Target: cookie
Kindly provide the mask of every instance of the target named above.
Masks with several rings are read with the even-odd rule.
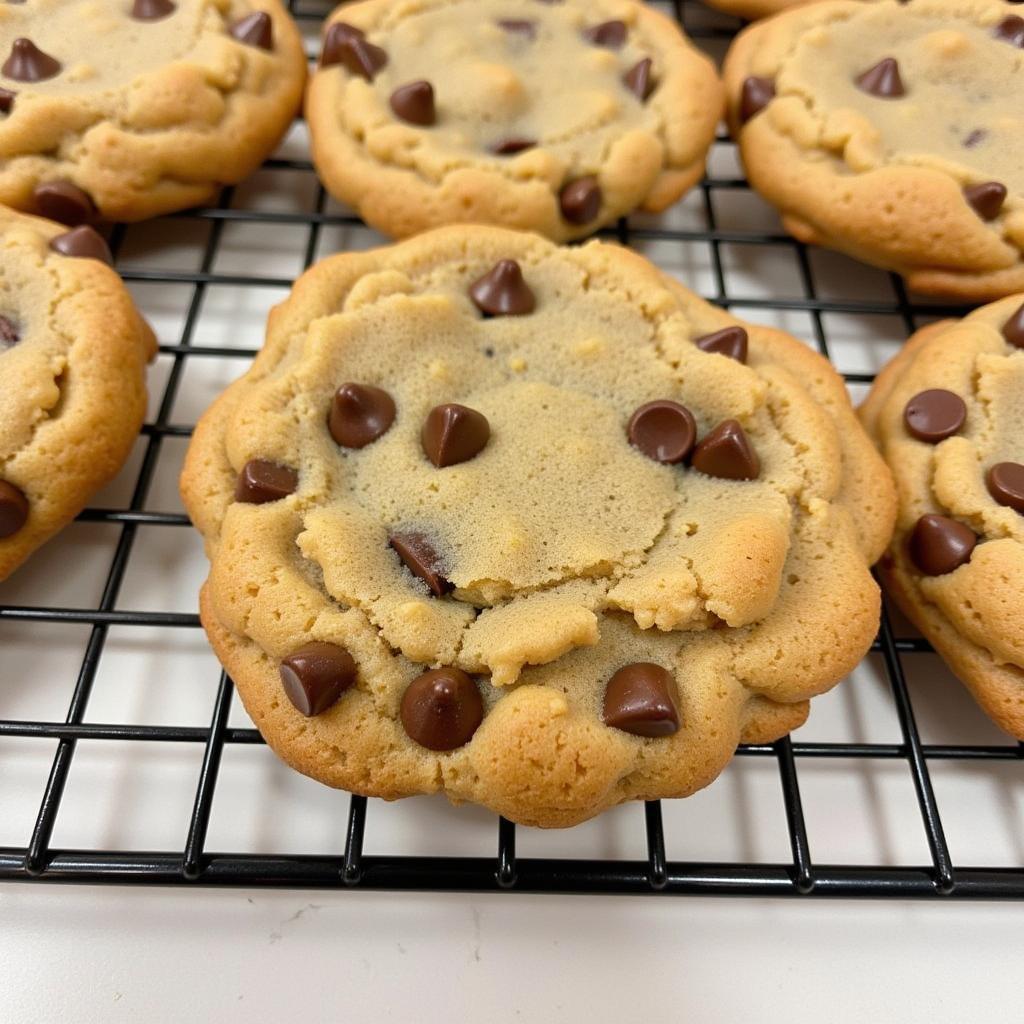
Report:
[[[536,230],[558,241],[587,235],[636,209],[662,212],[699,180],[725,102],[713,64],[690,44],[672,20],[635,0],[416,0],[398,5],[387,0],[372,0],[341,6],[325,26],[320,65],[311,82],[306,106],[314,163],[328,190],[376,228],[398,238],[452,223],[473,222]]]
[[[299,105],[307,68],[299,34],[279,0],[122,0],[98,3],[91,0],[33,0],[0,5],[0,203],[73,226],[102,219],[134,221],[209,201],[223,184],[237,183],[253,171],[281,139]]]
[[[745,29],[732,46],[724,68],[731,123],[751,185],[780,210],[785,228],[800,240],[833,247],[872,264],[900,272],[915,291],[981,301],[1024,290],[1024,169],[1018,155],[1024,116],[1013,99],[1024,85],[1024,22],[1014,5],[980,0],[916,0],[912,3],[839,0],[800,7]]]
[[[212,561],[200,611],[213,646],[267,742],[296,769],[333,786],[388,798],[441,791],[531,825],[570,826],[624,800],[686,795],[714,780],[741,741],[771,741],[805,721],[810,696],[829,688],[858,662],[876,634],[880,597],[867,567],[888,543],[894,502],[889,474],[855,418],[840,379],[817,354],[779,331],[742,324],[705,303],[635,254],[603,243],[562,249],[535,235],[468,225],[437,230],[388,249],[330,257],[307,272],[270,318],[266,343],[251,369],[200,420],[182,472],[182,494]]]
[[[0,525],[0,581],[6,578],[30,553],[75,517],[94,492],[113,478],[129,454],[145,413],[144,365],[156,349],[153,334],[137,312],[121,280],[108,265],[110,254],[103,239],[88,225],[72,229],[0,208]]]
[[[1024,625],[1019,614],[1024,604],[1024,333],[1024,294],[980,308],[961,321],[936,323],[919,331],[883,370],[859,412],[895,476],[900,503],[892,548],[879,565],[887,590],[964,683],[985,712],[1009,734],[1024,740]]]

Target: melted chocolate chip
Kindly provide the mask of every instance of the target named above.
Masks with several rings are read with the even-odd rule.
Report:
[[[229,30],[232,37],[243,44],[269,51],[273,50],[273,25],[270,17],[266,12],[258,11],[246,16],[233,24]]]
[[[22,529],[28,519],[29,511],[28,500],[22,491],[6,481],[0,480],[0,539],[8,538]]]
[[[513,155],[538,146],[538,141],[534,139],[522,137],[509,137],[494,144],[491,148],[491,152],[497,155]]]
[[[693,416],[687,408],[671,400],[656,400],[643,405],[634,412],[628,423],[627,434],[630,444],[652,460],[665,464],[675,464],[683,461],[692,451],[696,438],[696,424]]]
[[[898,98],[905,95],[905,89],[902,82],[897,61],[893,58],[885,58],[855,78],[855,83],[862,91],[879,98]]]
[[[620,20],[610,20],[583,30],[584,37],[593,44],[612,49],[619,49],[624,45],[628,32],[626,24]]]
[[[677,732],[679,727],[679,716],[674,695],[676,685],[672,674],[662,667],[652,663],[634,663],[618,670],[609,680],[604,697],[603,718],[606,725],[637,736],[652,738],[669,736]]]
[[[0,112],[6,114],[11,112],[16,93],[10,90],[0,88]]]
[[[985,129],[973,129],[964,139],[962,145],[966,148],[974,148],[987,137],[988,133]]]
[[[20,340],[20,332],[16,323],[8,317],[0,315],[0,349],[13,346]]]
[[[580,225],[593,221],[597,216],[600,210],[603,196],[602,191],[595,176],[585,176],[568,184],[561,190],[559,198],[562,216],[570,223]]]
[[[355,681],[357,669],[354,659],[343,647],[323,642],[313,642],[303,646],[282,660],[279,671],[283,687],[289,700],[302,715],[310,717],[320,714],[335,704],[343,692],[351,687]]]
[[[55,237],[50,241],[49,246],[52,250],[68,257],[97,259],[109,265],[113,266],[113,259],[106,242],[92,227],[82,225]]]
[[[484,414],[455,402],[434,407],[427,416],[421,434],[421,440],[424,452],[436,467],[443,468],[465,462],[476,456],[486,445],[490,437],[489,423]]]
[[[393,534],[389,539],[390,546],[395,550],[404,564],[415,576],[424,581],[433,595],[440,598],[452,590],[452,584],[443,576],[441,562],[433,546],[424,534],[417,532]]]
[[[967,412],[966,406],[961,397],[945,389],[929,389],[916,395],[908,401],[904,413],[904,422],[909,433],[917,439],[929,443],[935,444],[959,432],[965,423]]]
[[[33,196],[37,211],[43,216],[72,227],[93,222],[96,218],[97,212],[94,202],[86,192],[69,181],[60,180],[41,183],[34,189]]]
[[[134,0],[131,15],[134,20],[153,21],[167,17],[175,11],[177,5],[171,0]]]
[[[1024,513],[1024,465],[1013,462],[1004,462],[993,465],[986,474],[986,483],[990,494],[999,504],[1013,508],[1016,512]]]
[[[624,85],[642,102],[649,98],[655,87],[652,71],[654,62],[649,58],[644,58],[625,73],[622,80]]]
[[[349,382],[339,387],[333,398],[328,420],[329,432],[336,443],[345,448],[361,449],[376,440],[389,430],[396,416],[395,402],[387,392],[375,386]]]
[[[320,64],[323,68],[341,62],[340,50],[343,44],[354,39],[366,39],[363,31],[354,26],[344,22],[336,22],[330,26],[325,37],[321,53]]]
[[[999,215],[1007,194],[1007,189],[1002,183],[991,181],[965,187],[962,191],[967,202],[978,214],[983,220],[993,220]]]
[[[62,69],[61,63],[38,48],[28,38],[18,38],[13,42],[10,54],[0,70],[4,76],[18,81],[33,82],[49,79],[57,75]]]
[[[742,84],[739,109],[740,119],[743,124],[751,119],[762,110],[775,98],[776,92],[774,80],[758,76],[748,76]]]
[[[419,126],[433,126],[436,122],[436,111],[433,85],[425,80],[418,80],[399,87],[391,94],[390,105],[394,113],[403,120]]]
[[[916,567],[925,575],[934,576],[947,574],[969,561],[978,538],[968,527],[950,518],[935,514],[928,514],[920,517],[912,532],[909,543],[910,556]]]
[[[413,680],[403,696],[400,709],[400,715],[403,726],[412,740],[425,748],[437,751],[448,751],[462,746],[470,740],[482,721],[484,712],[483,702],[476,683],[467,674],[456,668],[443,668],[427,672]]]
[[[994,32],[995,37],[1019,48],[1024,48],[1024,18],[1014,15],[1009,15],[996,25]]]
[[[506,259],[499,262],[486,274],[471,284],[469,291],[470,296],[476,306],[484,313],[491,316],[526,315],[534,311],[536,303],[535,295],[526,283],[519,265],[516,261]]]
[[[1024,348],[1024,304],[1022,304],[1010,317],[1004,325],[1002,329],[1002,333],[1007,342],[1018,348]]]
[[[710,476],[733,480],[753,480],[760,474],[760,460],[738,420],[731,419],[722,422],[701,440],[694,450],[691,463],[696,470]]]
[[[531,20],[519,19],[500,19],[497,23],[501,28],[510,33],[524,37],[526,39],[533,40],[536,35],[536,22]]]
[[[328,30],[321,55],[321,68],[341,63],[352,73],[372,81],[379,70],[387,64],[387,53],[381,48],[369,42],[361,30],[344,22],[337,22]]]
[[[745,364],[748,356],[748,334],[744,328],[737,326],[730,326],[696,339],[695,344],[703,351],[722,355]]]
[[[298,487],[298,473],[290,467],[262,459],[254,459],[246,463],[237,480],[235,495],[237,501],[246,503],[261,504],[277,501],[293,493]]]

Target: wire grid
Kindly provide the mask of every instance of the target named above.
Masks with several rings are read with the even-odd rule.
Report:
[[[788,736],[773,744],[740,746],[738,756],[774,760],[778,768],[792,858],[788,863],[703,863],[669,860],[659,801],[645,803],[646,860],[517,858],[515,824],[498,819],[495,857],[463,857],[363,855],[367,798],[351,796],[343,856],[234,854],[207,851],[205,843],[224,745],[263,743],[256,729],[228,727],[234,685],[221,673],[208,727],[92,723],[83,720],[110,627],[145,626],[176,630],[200,629],[198,615],[117,609],[116,605],[140,527],[189,528],[186,515],[148,511],[144,507],[164,440],[189,437],[192,426],[172,422],[171,414],[188,359],[252,356],[255,350],[198,345],[192,342],[209,285],[288,288],[291,279],[213,272],[221,237],[227,222],[307,226],[304,267],[313,262],[324,225],[362,226],[357,217],[325,212],[328,197],[318,183],[312,213],[291,213],[232,208],[233,188],[224,189],[216,206],[184,212],[177,217],[208,222],[207,240],[198,272],[125,269],[127,281],[173,283],[193,289],[178,342],[159,346],[172,365],[155,417],[143,430],[144,453],[129,503],[122,510],[88,509],[78,518],[121,527],[97,608],[0,606],[0,620],[89,625],[90,631],[64,722],[0,720],[0,737],[27,737],[59,741],[34,825],[25,847],[0,846],[0,880],[192,885],[588,893],[681,894],[824,897],[1024,898],[1024,868],[954,866],[931,782],[928,762],[944,760],[980,762],[1024,759],[1024,744],[922,744],[901,658],[932,651],[922,639],[897,637],[885,611],[873,649],[882,659],[898,717],[901,740],[895,743],[793,742]],[[204,753],[183,849],[167,852],[54,849],[50,843],[79,740],[117,740],[202,744]],[[723,307],[803,311],[810,316],[815,344],[826,357],[831,355],[822,316],[831,313],[897,315],[909,335],[921,319],[965,313],[964,307],[910,302],[899,277],[890,274],[892,294],[864,301],[819,298],[807,247],[785,235],[719,229],[712,194],[748,189],[743,178],[709,176],[699,186],[706,226],[703,231],[641,226],[625,220],[606,233],[623,244],[646,240],[708,244],[715,288],[706,298]],[[902,762],[910,773],[931,860],[919,866],[830,865],[814,863],[800,793],[798,762],[806,759],[875,759]],[[796,298],[743,298],[729,294],[720,247],[727,243],[789,247],[798,269],[804,296]],[[670,6],[690,36],[723,47],[740,23],[728,19],[695,18],[692,6],[677,0]],[[295,19],[315,28],[330,6],[317,0],[289,0]],[[274,159],[265,165],[272,170],[310,176],[314,172],[307,161]],[[127,229],[118,225],[109,238],[116,258]],[[871,373],[845,373],[847,383],[869,384]]]

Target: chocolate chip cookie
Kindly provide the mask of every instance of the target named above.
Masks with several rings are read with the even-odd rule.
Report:
[[[306,111],[316,167],[327,188],[379,230],[398,238],[455,222],[487,223],[536,230],[558,241],[584,236],[634,210],[664,211],[699,179],[725,100],[714,66],[689,43],[672,20],[635,0],[417,0],[411,3],[369,0],[339,7],[325,28],[319,68],[310,85]]]
[[[1015,99],[1024,84],[1024,21],[1017,6],[985,0],[918,0],[906,5],[892,0],[870,3],[841,0],[800,7],[748,28],[736,40],[726,60],[725,75],[732,124],[751,185],[780,210],[786,228],[799,239],[826,245],[905,276],[912,290],[976,300],[993,299],[1024,289],[1024,166],[1019,159],[1024,117]]]
[[[156,346],[151,332],[137,312],[123,284],[108,264],[111,257],[103,239],[88,225],[72,229],[0,208],[0,519],[0,581],[6,578],[31,552],[71,520],[94,492],[114,477],[130,451],[145,412],[144,369]]]
[[[867,568],[888,542],[894,506],[890,475],[856,420],[841,382],[825,361],[788,335],[732,320],[630,252],[602,243],[561,249],[535,235],[468,225],[438,230],[385,250],[332,256],[306,273],[271,317],[266,343],[251,370],[216,402],[198,424],[181,480],[185,503],[204,537],[212,568],[201,598],[202,623],[254,720],[272,747],[294,767],[333,786],[391,798],[440,790],[532,825],[567,826],[627,799],[686,795],[715,779],[741,739],[768,741],[804,722],[810,697],[834,685],[863,655],[876,631],[880,596]]]
[[[862,420],[877,442],[896,479],[899,501],[897,529],[888,555],[879,565],[887,588],[995,722],[1015,737],[1024,739],[1024,629],[1020,614],[1024,604],[1024,431],[1024,294],[978,309],[961,321],[934,324],[918,332],[882,372],[861,409]]]
[[[97,217],[130,222],[208,201],[222,184],[237,182],[252,172],[279,141],[299,106],[305,77],[305,60],[298,32],[279,0],[31,0],[0,5],[0,202],[72,226],[91,222]]]

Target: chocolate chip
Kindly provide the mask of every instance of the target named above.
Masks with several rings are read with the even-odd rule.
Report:
[[[6,114],[11,112],[16,93],[10,90],[0,88],[0,112]]]
[[[534,39],[536,35],[536,22],[531,20],[519,19],[500,19],[497,23],[501,28],[510,33],[518,35],[530,40]]]
[[[947,574],[969,561],[978,538],[968,527],[950,518],[935,514],[927,514],[920,517],[911,534],[909,548],[912,561],[921,572],[930,576],[935,576]]]
[[[149,21],[159,20],[172,14],[176,8],[176,4],[168,0],[134,0],[131,12],[131,17],[136,20]]]
[[[9,318],[5,316],[0,315],[0,348],[10,347],[17,343],[20,339],[20,332],[16,323]]]
[[[336,703],[342,693],[353,685],[357,670],[355,661],[345,648],[325,642],[311,642],[298,649],[282,660],[279,671],[284,690],[290,701],[303,716],[310,717],[320,714]]]
[[[290,467],[262,459],[253,459],[246,463],[237,480],[235,495],[237,501],[246,503],[261,504],[277,501],[293,493],[298,487],[298,472]]]
[[[469,293],[475,305],[485,314],[494,316],[517,315],[525,315],[533,312],[536,304],[535,295],[526,283],[519,265],[516,261],[507,259],[500,261],[486,274],[470,285]]]
[[[471,408],[454,403],[435,406],[427,416],[421,434],[421,441],[425,454],[436,467],[443,468],[465,462],[476,456],[486,445],[490,436],[489,422],[483,414]]]
[[[568,184],[561,190],[559,198],[562,215],[569,223],[580,225],[585,224],[595,219],[600,211],[603,196],[602,191],[595,176],[584,176]]]
[[[434,90],[430,82],[425,80],[418,80],[399,87],[391,94],[390,105],[394,113],[400,118],[415,125],[430,126],[436,124],[436,112]]]
[[[538,141],[534,139],[522,137],[509,137],[494,144],[491,148],[491,152],[497,155],[513,155],[538,146]]]
[[[273,50],[273,25],[271,19],[267,13],[258,10],[248,15],[231,25],[230,30],[231,36],[241,43],[269,51]]]
[[[0,480],[0,539],[10,537],[22,529],[28,519],[29,509],[28,501],[24,493],[8,482]]]
[[[628,30],[626,24],[620,20],[610,20],[583,30],[584,37],[592,43],[596,45],[613,49],[620,49],[626,41]]]
[[[1024,304],[1022,304],[1010,317],[1004,325],[1002,329],[1002,333],[1007,342],[1018,348],[1024,348]]]
[[[1007,506],[1020,513],[1024,513],[1024,465],[1012,462],[1004,462],[993,465],[986,474],[986,483],[990,494],[999,504]]]
[[[349,382],[339,387],[333,398],[328,420],[329,432],[336,443],[343,447],[361,449],[382,436],[391,427],[396,415],[395,403],[387,392],[375,386]]]
[[[426,536],[418,531],[392,535],[389,539],[390,546],[395,550],[406,567],[416,576],[425,582],[433,595],[440,597],[451,591],[452,585],[442,574],[441,561],[434,548]]]
[[[641,662],[628,665],[618,670],[608,682],[604,697],[603,718],[606,725],[637,736],[652,738],[669,736],[677,732],[679,727],[679,716],[674,695],[676,685],[672,674],[662,667],[652,663]]]
[[[34,190],[33,195],[36,209],[40,215],[72,227],[92,222],[96,218],[97,210],[92,198],[83,190],[69,181],[60,180],[41,183]]]
[[[352,73],[372,82],[378,71],[387,64],[387,53],[381,48],[369,42],[362,31],[344,22],[338,22],[331,26],[326,36],[321,56],[321,68],[340,63]]]
[[[353,39],[366,39],[363,31],[354,26],[344,22],[334,22],[327,31],[321,53],[320,63],[321,68],[342,62],[340,53],[342,45]]]
[[[964,187],[963,192],[966,200],[983,220],[993,220],[999,215],[1007,194],[1007,188],[1001,183],[994,181]]]
[[[760,471],[760,461],[740,423],[733,419],[722,422],[701,440],[694,450],[691,463],[696,470],[710,476],[733,480],[751,480],[756,478]]]
[[[745,123],[761,111],[775,98],[776,92],[774,80],[758,76],[749,76],[744,80],[741,90],[739,112],[741,122]]]
[[[652,73],[653,61],[649,58],[644,58],[625,73],[622,80],[625,86],[642,102],[646,100],[654,90],[655,84]]]
[[[482,721],[484,712],[483,703],[476,682],[460,669],[450,667],[429,671],[413,680],[403,696],[400,708],[401,721],[409,737],[421,746],[437,751],[448,751],[462,746],[470,740]]]
[[[966,136],[962,144],[966,148],[973,148],[986,138],[989,133],[983,129],[974,129]]]
[[[737,326],[730,326],[696,339],[695,344],[703,351],[722,355],[745,364],[748,356],[748,334],[744,328]]]
[[[957,394],[943,389],[929,389],[916,395],[909,400],[904,411],[904,419],[907,430],[916,439],[929,443],[935,444],[959,432],[966,420],[967,409],[963,400]]]
[[[55,237],[50,241],[49,246],[52,250],[68,257],[96,259],[113,266],[113,259],[106,242],[92,227],[82,225]]]
[[[4,76],[18,81],[33,82],[49,79],[57,75],[62,69],[61,63],[38,48],[28,38],[19,38],[14,40],[10,54],[0,70]]]
[[[855,78],[856,85],[863,91],[871,95],[881,98],[897,98],[905,95],[905,89],[901,79],[897,61],[892,58],[885,58]]]
[[[649,458],[660,463],[671,464],[682,462],[692,451],[696,438],[696,424],[693,416],[687,408],[671,400],[656,400],[640,406],[633,414],[628,423],[627,432],[630,444]]]
[[[998,23],[994,32],[995,37],[1019,48],[1024,48],[1024,18],[1011,14]]]

